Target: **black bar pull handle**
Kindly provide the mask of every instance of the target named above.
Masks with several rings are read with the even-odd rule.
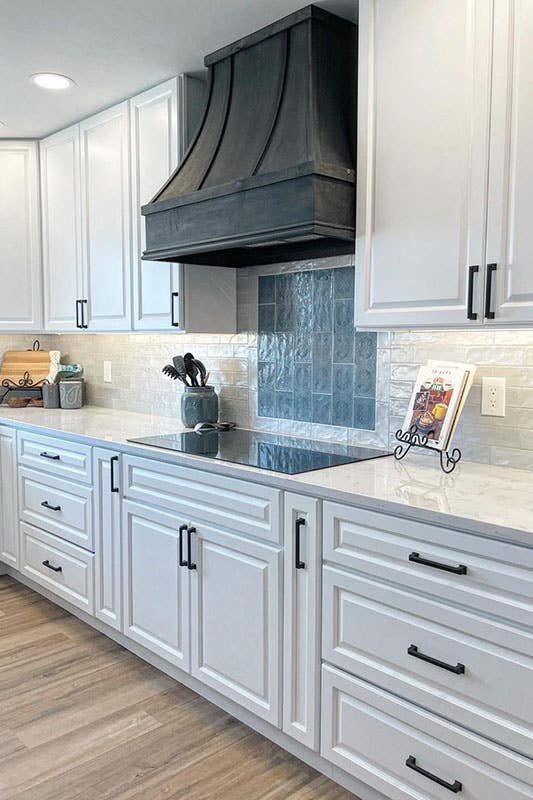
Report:
[[[306,520],[302,517],[297,517],[295,521],[295,569],[305,569],[305,562],[301,560],[301,528],[306,525]]]
[[[187,527],[187,537],[188,555],[187,566],[189,570],[197,570],[197,565],[192,562],[192,534],[197,532],[194,527]]]
[[[110,491],[113,493],[119,493],[119,486],[115,484],[115,480],[114,479],[115,475],[114,464],[119,462],[119,456],[115,455],[110,458]]]
[[[184,534],[188,529],[188,524],[182,524],[179,529],[179,567],[188,567],[188,560],[183,558],[183,542]]]
[[[492,300],[492,292],[493,276],[497,269],[497,263],[491,263],[487,265],[486,289],[485,298],[485,318],[491,320],[495,319],[495,312],[491,310]]]
[[[434,568],[460,575],[464,575],[467,574],[467,566],[462,564],[455,566],[435,561],[421,557],[418,552],[412,552],[409,556],[409,561]]]
[[[52,565],[48,559],[46,559],[46,560],[42,562],[42,565],[51,570],[57,573],[61,573],[62,571],[62,567],[60,566],[56,567]]]
[[[476,312],[473,311],[474,297],[474,290],[475,276],[479,271],[479,265],[469,265],[468,289],[467,310],[467,318],[473,321],[477,320],[478,316]]]
[[[415,756],[410,755],[405,762],[407,767],[412,770],[454,793],[458,793],[462,791],[462,784],[460,781],[456,780],[452,783],[446,781],[431,773],[417,765]]]
[[[78,329],[82,327],[80,320],[80,312],[81,300],[77,298],[76,303],[76,328],[79,328]]]
[[[175,314],[176,299],[179,297],[179,293],[180,292],[176,291],[171,293],[171,325],[174,327],[179,327],[180,324],[179,319],[176,319]]]
[[[60,460],[60,456],[56,454],[49,454],[48,452],[44,451],[40,453],[40,457],[46,458],[52,460],[58,461]]]
[[[81,323],[80,327],[83,329],[88,329],[88,326],[85,320],[84,309],[84,307],[86,307],[88,303],[87,299],[82,299],[84,300],[80,300],[81,316]]]
[[[54,506],[49,503],[47,500],[41,502],[41,506],[55,512],[57,512],[61,511],[61,506],[59,505]]]
[[[407,652],[409,656],[411,656],[455,674],[460,675],[465,673],[465,666],[460,663],[453,665],[434,658],[419,651],[418,646],[411,644],[408,648]]]

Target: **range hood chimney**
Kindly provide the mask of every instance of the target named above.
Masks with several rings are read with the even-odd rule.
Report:
[[[356,25],[311,5],[216,52],[204,59],[208,70],[208,100],[202,123],[180,166],[155,197],[142,211],[146,218],[146,248],[143,259],[236,267],[349,253],[354,251],[355,185]]]

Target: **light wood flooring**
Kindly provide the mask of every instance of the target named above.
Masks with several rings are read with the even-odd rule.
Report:
[[[355,800],[353,796],[188,689],[180,685],[96,631],[12,579],[0,576],[0,800],[171,800],[176,797],[197,800]]]

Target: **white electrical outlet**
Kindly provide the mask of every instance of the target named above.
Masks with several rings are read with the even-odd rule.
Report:
[[[505,378],[487,377],[482,377],[482,390],[481,415],[491,416],[504,417],[506,410],[506,383]]]
[[[103,379],[105,383],[112,383],[112,361],[103,361]]]

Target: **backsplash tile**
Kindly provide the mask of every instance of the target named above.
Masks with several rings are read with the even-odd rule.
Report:
[[[354,269],[352,265],[331,269],[320,269],[258,276],[258,318],[259,322],[258,367],[260,378],[258,385],[258,415],[347,428],[352,427],[375,430],[375,414],[377,349],[377,335],[373,333],[359,333],[354,330]]]

